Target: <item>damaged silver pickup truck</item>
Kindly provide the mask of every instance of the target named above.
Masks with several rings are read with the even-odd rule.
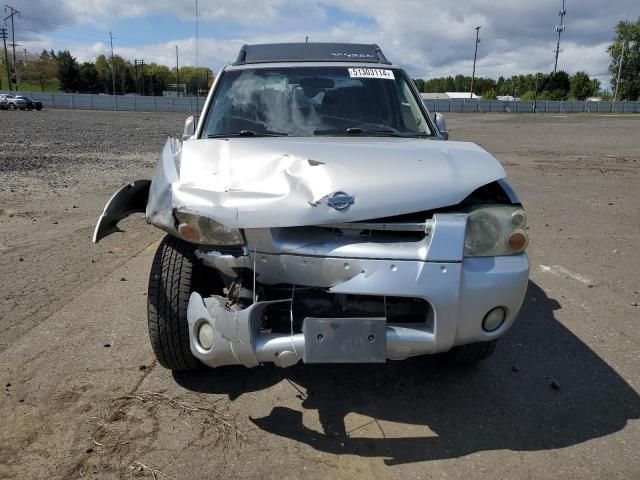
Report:
[[[166,232],[151,267],[148,295],[148,324],[152,347],[161,365],[176,370],[239,364],[251,367],[270,361],[283,368],[298,363],[376,363],[445,351],[455,360],[474,363],[492,354],[497,340],[512,326],[522,303],[528,280],[526,217],[520,202],[504,179],[506,173],[495,158],[475,144],[449,141],[443,117],[436,113],[432,119],[407,73],[388,62],[377,45],[305,43],[243,46],[236,62],[219,72],[199,119],[187,118],[183,140],[168,139],[152,180],[137,180],[121,189],[109,200],[95,228],[94,243],[117,229],[117,222],[133,212],[146,212],[146,221]]]

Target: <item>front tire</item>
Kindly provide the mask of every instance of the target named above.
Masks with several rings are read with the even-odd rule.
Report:
[[[9,104],[8,107],[9,110],[16,110],[16,106],[13,104]]]
[[[475,364],[491,356],[495,351],[497,343],[497,339],[492,341],[472,343],[455,347],[447,353],[448,359],[456,363],[465,364]]]
[[[148,288],[148,327],[152,347],[157,360],[163,367],[173,370],[191,370],[199,368],[201,364],[191,353],[187,316],[187,308],[190,295],[194,290],[196,270],[200,265],[195,257],[194,246],[171,236],[166,236],[159,246],[153,259]]]

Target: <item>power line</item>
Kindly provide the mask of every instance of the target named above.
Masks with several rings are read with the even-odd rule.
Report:
[[[39,25],[23,22],[21,26],[21,31],[26,31],[36,33],[41,36],[50,35],[54,35],[57,37],[70,38],[85,41],[88,39],[101,41],[107,41],[108,33],[105,38],[100,37],[95,34],[77,31],[61,30],[42,30]]]
[[[558,34],[557,46],[555,51],[555,55],[554,74],[555,74],[557,70],[558,58],[560,51],[560,45],[561,33],[565,30],[565,26],[563,22],[564,17],[566,14],[565,4],[565,0],[563,0],[562,4],[562,8],[559,13],[560,19],[560,24],[555,27],[556,31]]]
[[[60,23],[27,15],[23,15],[19,17],[19,18],[30,23],[34,23],[47,24],[60,28],[65,28],[73,30],[80,32],[84,32],[92,34],[96,33],[107,36],[109,35],[109,32],[95,29],[83,28],[79,28],[73,25]]]
[[[69,24],[52,21],[36,17],[21,14],[19,17],[22,22],[26,22],[36,28],[40,25],[49,25],[66,30],[54,30],[45,32],[39,30],[22,27],[22,30],[24,30],[42,35],[51,35],[76,40],[84,40],[76,37],[81,37],[90,38],[95,40],[97,36],[109,36],[110,32],[86,28],[78,28]],[[172,45],[164,47],[160,45],[150,46],[145,45],[139,46],[132,45],[123,49],[127,50],[144,49],[145,52],[150,52],[159,56],[168,56],[169,50],[173,51]],[[116,32],[117,39],[128,41],[133,43],[139,41],[140,39],[122,35]]]
[[[120,51],[142,49],[146,52],[160,56],[168,57],[169,55],[173,53],[173,46],[168,46],[164,48],[158,47],[152,47],[143,45],[141,46],[119,47]],[[44,33],[37,30],[22,27],[21,30],[23,30],[44,35],[52,35],[56,38],[60,38],[71,41],[84,42],[86,39],[76,37],[73,32],[56,32],[52,33],[50,32]],[[116,32],[115,38],[119,40],[124,39]],[[99,41],[104,45],[108,48],[108,44],[105,42]],[[78,43],[78,45],[83,45],[82,43]],[[80,34],[83,35],[90,36],[85,34]],[[95,41],[95,36],[93,38]]]
[[[32,32],[39,33],[43,35],[67,36],[67,38],[73,38],[76,36],[88,37],[94,39],[98,36],[109,37],[109,32],[97,30],[85,29],[81,29],[63,24],[48,21],[22,15],[21,20],[31,24],[34,27],[38,27],[37,23],[46,23],[59,28],[63,28],[69,31],[63,31],[53,30],[45,32],[41,30],[35,30],[23,27],[23,29]],[[116,35],[119,40],[127,40],[131,42],[137,42],[139,39],[123,35],[116,31]],[[155,49],[158,51],[162,51],[166,53],[166,51],[162,49]],[[167,49],[172,48],[168,46]]]
[[[54,30],[46,31],[38,30],[22,27],[22,30],[26,30],[30,32],[38,33],[42,35],[47,35],[72,39],[83,40],[87,37],[95,41],[97,36],[99,42],[106,41],[106,39],[100,38],[102,36],[109,37],[109,32],[79,30],[71,27],[63,27],[67,30]],[[136,42],[140,40],[123,35],[116,31],[115,37],[120,40],[126,40],[132,42]],[[160,48],[149,48],[152,50],[165,53],[173,47],[167,45],[166,49]],[[37,25],[32,24],[30,26],[37,28]],[[85,37],[83,38],[77,38],[79,37]]]
[[[35,28],[22,27],[22,30],[39,34],[65,38],[73,40],[84,41],[85,37],[95,40],[102,42],[102,36],[109,37],[109,32],[92,29],[81,29],[65,24],[54,22],[25,15],[21,15],[20,20]],[[147,52],[151,52],[157,55],[168,56],[170,50],[174,49],[170,46],[163,47],[161,46],[133,46],[124,48],[129,49],[143,48]],[[37,30],[39,23],[40,26],[45,24],[64,29],[65,30],[55,30],[47,31]],[[116,32],[117,39],[138,43],[139,39],[120,34]]]
[[[17,33],[18,41],[22,40],[24,42],[41,42],[47,38],[55,37],[55,40],[63,40],[75,42],[81,44],[85,44],[88,42],[95,43],[96,39],[95,35],[80,33],[69,32],[62,30],[54,32],[44,32],[41,30],[37,30],[34,28],[28,28],[24,26],[20,26],[20,32]],[[100,43],[105,44],[109,37],[106,40],[101,38],[97,40]],[[28,36],[24,33],[27,32],[37,34]],[[24,34],[21,37],[20,33]]]
[[[125,52],[128,58],[132,57],[141,50],[146,54],[164,58],[168,58],[174,54],[174,50],[172,46],[167,46],[166,48],[150,47],[143,45],[141,46],[119,47],[119,52]],[[75,37],[72,35],[67,35],[56,32],[54,37],[60,38],[68,42],[72,42],[70,49],[79,48],[84,47],[83,39]],[[103,46],[106,55],[108,55],[109,45],[107,42],[100,42]],[[24,27],[20,30],[25,30],[36,33],[42,33],[35,30],[26,29]],[[122,37],[116,33],[113,38],[120,40]],[[168,60],[164,60],[165,64]]]

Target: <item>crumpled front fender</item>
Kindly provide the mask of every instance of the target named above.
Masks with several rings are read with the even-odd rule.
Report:
[[[118,222],[132,213],[144,213],[147,222],[173,235],[177,235],[173,214],[174,206],[172,202],[172,194],[173,186],[178,184],[178,175],[182,143],[177,139],[169,138],[166,143],[152,180],[136,180],[118,190],[109,200],[98,220],[93,237],[93,242],[95,243],[112,233],[120,231],[117,226]]]

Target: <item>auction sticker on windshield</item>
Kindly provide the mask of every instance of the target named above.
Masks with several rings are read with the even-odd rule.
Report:
[[[349,74],[351,78],[377,78],[384,79],[395,80],[395,78],[392,70],[385,69],[363,68],[349,68]]]

